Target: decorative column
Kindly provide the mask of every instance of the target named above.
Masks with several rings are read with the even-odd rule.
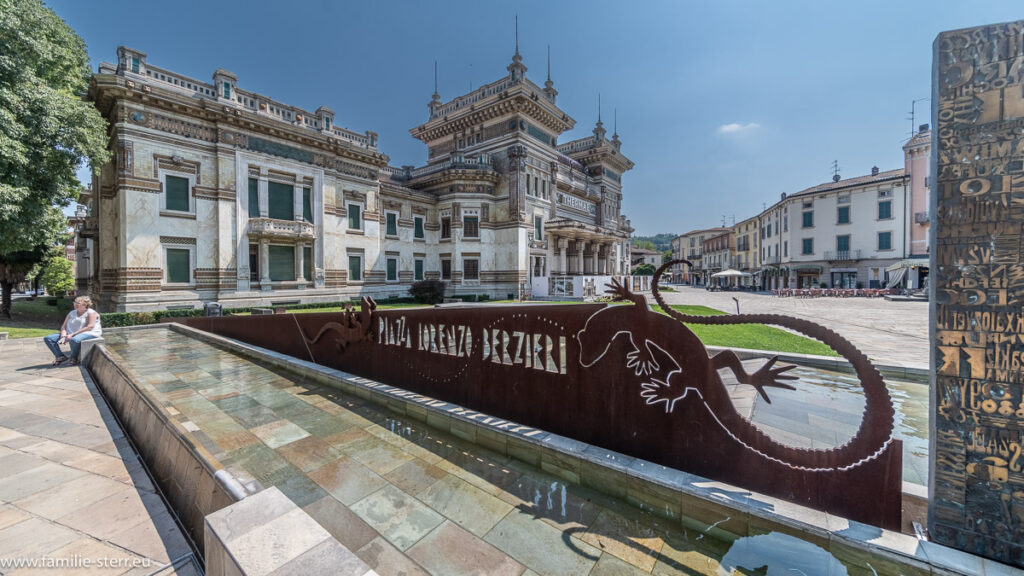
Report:
[[[560,250],[560,256],[559,275],[567,275],[568,273],[567,249],[568,245],[568,239],[563,237],[558,239],[558,246]]]
[[[265,168],[261,168],[258,181],[258,206],[259,216],[262,218],[268,218],[269,196],[269,190],[267,173]]]
[[[514,221],[521,222],[525,221],[525,203],[526,181],[529,177],[526,171],[527,148],[522,145],[514,145],[507,148],[509,185],[509,214]]]
[[[259,245],[260,279],[262,291],[271,291],[269,269],[269,244],[267,238],[259,238]]]
[[[303,188],[301,182],[297,182],[293,187],[293,221],[303,221],[303,194],[302,192]]]
[[[1024,218],[1017,205],[1021,191],[1019,151],[1024,144],[1020,128],[1024,115],[1024,102],[1018,68],[1024,56],[1024,20],[940,33],[933,45],[932,135],[930,204],[932,244],[929,283],[932,407],[930,423],[928,530],[933,541],[1024,569],[1024,492],[1024,372],[1020,365],[1020,342],[1024,335],[1021,306],[1024,259],[1022,225]]]
[[[296,280],[299,284],[299,288],[305,288],[305,283],[308,279],[304,278],[304,243],[298,242],[295,247],[296,257],[295,255],[296,269],[295,276]]]
[[[576,244],[577,244],[578,256],[578,273],[582,276],[585,272],[585,267],[584,253],[588,243],[582,240],[578,240]]]
[[[600,248],[600,244],[595,243],[592,244],[591,267],[591,274],[595,275],[599,274],[598,265],[598,256]]]

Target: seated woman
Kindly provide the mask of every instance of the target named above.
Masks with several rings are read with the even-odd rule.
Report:
[[[79,296],[74,301],[74,309],[68,313],[60,329],[60,334],[51,334],[44,337],[44,342],[53,354],[55,358],[52,365],[56,366],[70,359],[72,365],[78,365],[81,345],[82,341],[102,336],[102,330],[99,313],[91,308],[92,302],[88,296]],[[70,345],[71,357],[69,358],[62,352],[60,346],[63,342]]]

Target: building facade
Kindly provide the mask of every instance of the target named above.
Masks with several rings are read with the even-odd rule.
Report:
[[[885,287],[888,279],[887,268],[905,259],[908,233],[907,216],[909,185],[903,169],[882,172],[874,167],[871,174],[846,180],[836,177],[833,181],[812,187],[791,195],[783,195],[780,201],[760,214],[761,260],[760,285],[763,289],[790,288],[876,288]]]
[[[679,264],[673,265],[671,269],[673,281],[684,284],[697,285],[706,283],[706,277],[703,273],[703,244],[706,238],[730,230],[721,227],[707,229],[693,230],[674,238],[672,242],[673,259],[689,260],[692,264],[692,268]]]
[[[229,306],[345,300],[361,295],[404,296],[413,281],[438,278],[448,284],[448,294],[483,294],[500,298],[524,296],[581,296],[586,284],[603,286],[607,277],[628,272],[629,221],[621,214],[622,175],[634,166],[621,152],[617,133],[608,139],[599,118],[591,136],[559,144],[558,137],[576,122],[556,105],[557,93],[549,77],[543,88],[529,80],[518,51],[503,78],[444,103],[436,92],[428,104],[428,120],[410,133],[427,146],[427,163],[420,167],[393,167],[378,147],[377,134],[338,128],[333,110],[323,106],[311,112],[241,89],[235,74],[219,69],[207,83],[148,64],[145,53],[121,46],[116,64],[101,64],[90,85],[90,97],[109,122],[114,160],[102,168],[84,202],[90,210],[80,227],[79,240],[79,292],[96,295],[103,310],[132,311],[198,306],[210,300]]]

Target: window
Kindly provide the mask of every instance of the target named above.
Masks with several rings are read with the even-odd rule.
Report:
[[[231,84],[226,82],[223,85],[223,97],[229,99],[231,98]]]
[[[442,280],[451,280],[451,259],[441,259],[441,276]]]
[[[324,119],[324,123],[325,129],[330,130],[331,126],[331,118],[329,117],[325,117]]]
[[[463,280],[479,280],[479,260],[474,258],[475,259],[463,259]]]
[[[164,192],[165,200],[165,204],[164,209],[170,211],[190,212],[189,179],[185,177],[165,175],[165,188]]]
[[[768,223],[766,227],[766,234],[769,239],[772,235],[772,231],[771,233],[772,228],[771,223]]]
[[[783,231],[788,231],[788,217],[784,217],[782,221],[783,223]]]
[[[783,243],[783,250],[784,254],[783,255],[784,257],[788,257],[788,241],[787,241]]]
[[[139,73],[140,71],[140,61],[138,57],[133,57],[132,60],[131,71],[134,73]]]
[[[386,280],[390,282],[396,282],[398,279],[398,259],[394,257],[388,257],[386,260]]]
[[[802,212],[802,224],[803,228],[808,228],[813,227],[813,211]]]
[[[881,198],[886,198],[891,197],[892,193],[891,189],[882,189],[884,190],[879,190],[878,196]]]
[[[419,281],[424,279],[424,263],[423,259],[416,259],[414,262],[414,280]]]
[[[191,283],[191,250],[187,248],[165,248],[165,279],[166,283],[187,284]]]
[[[349,255],[348,278],[350,282],[362,280],[362,257],[358,255]]]
[[[353,230],[361,230],[361,207],[357,204],[348,204],[347,208],[348,220],[348,229]]]
[[[543,217],[539,216],[535,216],[534,220],[535,228],[535,238],[538,242],[543,240]]]
[[[892,232],[878,232],[878,250],[892,250]]]
[[[480,219],[476,216],[464,216],[463,220],[464,232],[463,236],[467,238],[479,238],[479,228],[478,223]]]
[[[270,280],[275,282],[286,281],[293,281],[296,279],[295,270],[295,250],[294,246],[280,245],[270,245],[268,248],[269,264],[269,272]]]
[[[878,204],[878,219],[883,220],[892,219],[891,206],[891,201],[886,201],[880,201]]]
[[[303,220],[310,223],[313,223],[312,206],[312,191],[308,188],[303,188]]]
[[[259,186],[259,181],[255,178],[248,178],[248,213],[250,218],[255,218],[259,217],[259,194],[258,190]]]
[[[386,215],[386,236],[398,236],[397,223],[398,215],[393,212],[387,212]]]
[[[837,252],[841,254],[850,251],[850,235],[842,235],[836,237],[836,248]]]
[[[252,282],[258,282],[260,279],[260,269],[259,246],[256,244],[249,243],[249,258],[250,280]]]
[[[850,197],[848,196],[841,196],[837,198],[837,203],[841,205],[844,204],[849,204],[850,202]]]
[[[837,210],[837,224],[846,224],[850,223],[850,206],[839,206]]]
[[[802,240],[802,255],[809,255],[813,254],[813,238],[806,238]]]
[[[294,220],[294,195],[293,186],[272,181],[268,183],[268,217],[281,220]]]
[[[421,216],[414,216],[414,239],[421,239],[425,238],[424,227],[424,218]]]
[[[303,252],[303,274],[306,281],[313,281],[313,254],[311,246],[305,246],[302,248]]]
[[[442,216],[441,219],[441,239],[449,239],[451,236],[451,220],[450,216]]]

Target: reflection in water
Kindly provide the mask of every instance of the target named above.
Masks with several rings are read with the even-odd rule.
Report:
[[[720,576],[730,576],[735,570],[754,571],[770,576],[844,576],[848,574],[846,567],[828,551],[812,543],[784,534],[775,532],[756,536],[739,538],[732,545],[721,561],[719,569]],[[766,568],[766,572],[759,571]]]

